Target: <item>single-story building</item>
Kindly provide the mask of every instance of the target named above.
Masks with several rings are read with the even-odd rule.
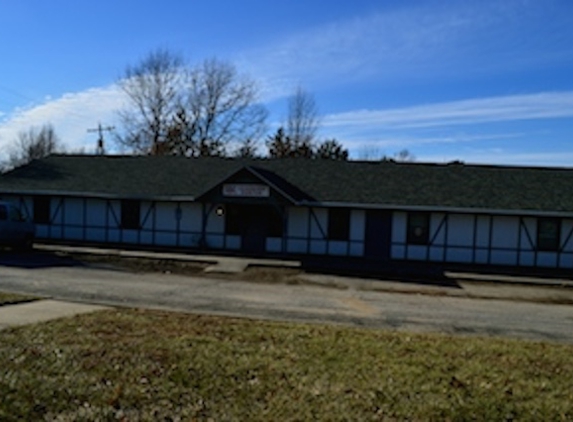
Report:
[[[573,269],[573,169],[468,165],[461,163],[439,164],[291,159],[240,159],[128,156],[80,156],[54,155],[8,172],[0,177],[0,199],[13,201],[36,222],[36,238],[46,241],[177,248],[186,251],[214,250],[256,255],[350,257],[355,260],[379,264],[408,261]]]

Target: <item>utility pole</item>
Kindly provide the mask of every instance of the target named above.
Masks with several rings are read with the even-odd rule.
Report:
[[[113,126],[102,127],[101,123],[98,123],[98,127],[96,128],[89,129],[86,131],[92,133],[97,132],[99,135],[96,151],[96,155],[104,155],[105,153],[104,143],[103,132],[106,131],[111,131],[115,129],[115,127]]]

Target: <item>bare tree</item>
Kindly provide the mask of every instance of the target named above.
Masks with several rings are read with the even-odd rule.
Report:
[[[207,156],[228,155],[230,146],[259,138],[265,129],[266,109],[257,102],[258,91],[254,82],[246,77],[239,75],[234,66],[226,62],[210,59],[193,68],[184,64],[181,58],[167,51],[160,50],[152,53],[137,66],[128,68],[120,84],[129,101],[129,108],[119,113],[126,133],[118,141],[138,153],[164,155]]]
[[[181,101],[181,91],[184,85],[185,75],[185,66],[181,57],[166,50],[157,50],[152,52],[137,65],[127,67],[124,77],[119,81],[119,85],[127,97],[129,106],[125,109],[120,111],[119,115],[124,131],[117,139],[119,143],[137,153],[150,154],[162,154],[169,150],[165,146],[172,123]]]
[[[20,132],[9,153],[8,161],[5,168],[14,168],[28,163],[36,159],[40,159],[57,152],[64,152],[64,148],[55,132],[54,127],[50,124],[45,124],[40,129],[33,127],[25,131]]]
[[[318,109],[314,97],[309,93],[299,86],[293,95],[289,98],[288,107],[287,130],[287,135],[292,141],[296,149],[300,146],[306,146],[307,149],[312,149],[313,143],[319,124]]]
[[[241,144],[249,140],[253,142],[264,133],[267,111],[258,101],[258,90],[254,81],[245,76],[239,75],[236,69],[232,64],[215,59],[205,60],[199,67],[191,70],[186,87],[181,111],[185,114],[187,121],[183,124],[186,128],[185,138],[189,150],[194,155],[204,156],[215,155],[228,155],[229,145],[235,143]]]
[[[403,149],[397,152],[392,155],[389,155],[382,153],[378,146],[372,145],[364,145],[359,152],[359,160],[370,161],[397,162],[414,162],[417,158],[407,149]]]
[[[400,162],[414,162],[416,158],[415,157],[408,149],[402,149],[394,155],[395,159],[395,161]]]
[[[381,150],[378,146],[374,145],[363,145],[360,149],[358,153],[358,159],[365,161],[379,161],[387,158],[385,154],[383,154]]]

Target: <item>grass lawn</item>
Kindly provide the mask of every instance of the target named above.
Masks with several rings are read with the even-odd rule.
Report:
[[[0,292],[0,306],[8,305],[26,302],[32,301],[37,299],[37,297],[26,295],[8,293]]]
[[[140,310],[111,310],[0,332],[0,420],[208,420],[405,420],[569,420],[573,419],[573,346],[522,341],[400,333],[330,326],[268,322]]]

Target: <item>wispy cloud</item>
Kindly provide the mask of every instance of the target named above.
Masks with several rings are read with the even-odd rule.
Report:
[[[500,148],[495,148],[491,149],[470,149],[454,153],[440,154],[420,154],[415,157],[421,162],[450,162],[456,160],[461,160],[467,163],[476,164],[522,165],[541,166],[546,166],[553,167],[557,166],[566,167],[572,167],[573,159],[573,150],[566,151],[546,152],[539,151],[525,152],[521,152],[513,150]]]
[[[10,114],[5,115],[0,122],[0,161],[5,158],[6,153],[21,131],[25,131],[32,127],[49,123],[53,125],[57,134],[69,150],[84,148],[88,151],[93,151],[96,142],[93,135],[87,134],[87,129],[96,126],[100,121],[106,124],[113,123],[115,116],[115,111],[123,106],[124,97],[115,85],[106,87],[89,89],[78,93],[68,93],[57,99],[48,99],[40,105],[17,110]]]
[[[397,78],[447,78],[453,75],[498,71],[502,69],[522,69],[562,58],[573,51],[573,47],[563,40],[563,30],[546,31],[546,25],[552,28],[562,28],[568,21],[567,17],[551,13],[551,2],[509,0],[502,2],[485,0],[457,2],[430,2],[415,6],[403,6],[364,16],[357,16],[306,30],[282,40],[270,41],[268,46],[243,53],[237,60],[258,78],[266,79],[269,93],[278,94],[299,81],[313,86],[362,80],[371,76],[390,82]],[[545,32],[543,37],[538,36],[541,30]]]
[[[363,130],[367,128],[380,130],[460,125],[494,122],[573,117],[573,90],[563,92],[548,92],[531,94],[472,99],[394,109],[378,110],[360,110],[328,115],[324,117],[323,124],[327,127],[331,128],[340,127],[359,127]]]
[[[350,137],[350,141],[345,141],[344,145],[354,151],[359,151],[363,148],[376,148],[386,152],[390,152],[399,149],[423,146],[429,146],[455,144],[468,144],[487,141],[500,141],[516,139],[522,137],[523,133],[507,133],[485,134],[468,134],[462,133],[460,134],[449,134],[441,136],[416,136],[412,135],[406,136],[394,135],[382,135],[377,138],[367,137]]]

